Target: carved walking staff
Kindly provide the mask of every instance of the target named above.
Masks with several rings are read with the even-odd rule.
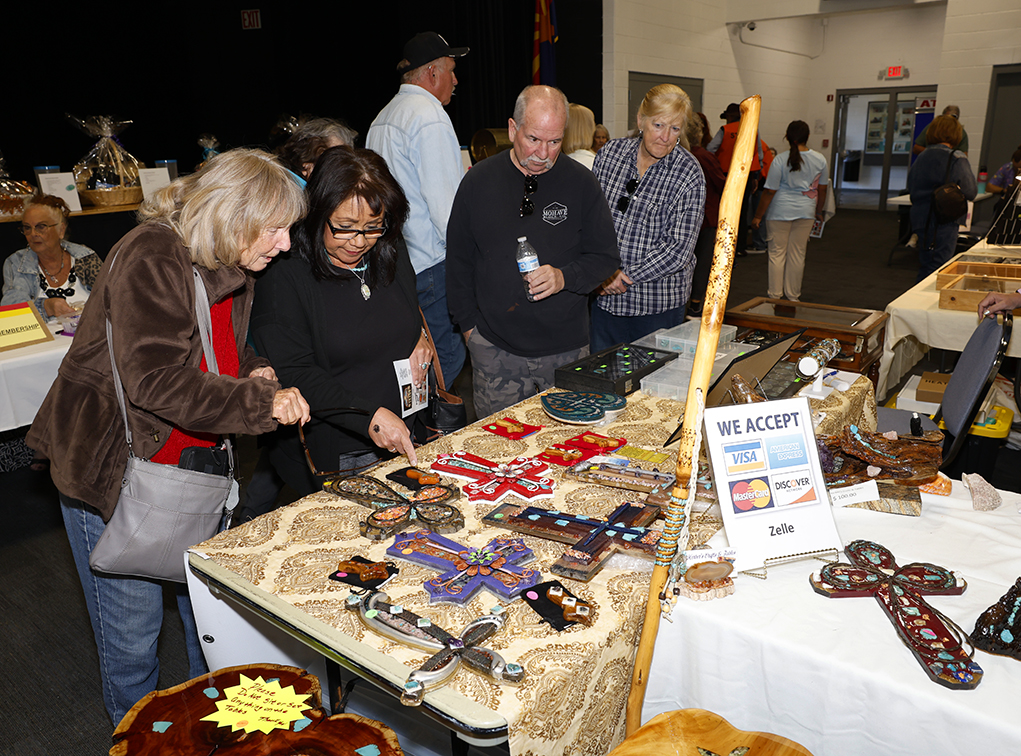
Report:
[[[699,452],[703,400],[708,388],[728,295],[741,207],[756,143],[761,97],[754,95],[741,102],[741,121],[732,161],[720,202],[719,221],[709,282],[705,299],[700,333],[687,395],[676,470],[676,480],[666,507],[666,522],[651,580],[643,629],[636,656],[626,715],[626,731],[628,736],[640,727],[642,706],[660,620],[661,598],[668,576],[669,567],[678,547],[678,537],[686,528],[691,507],[689,485]]]

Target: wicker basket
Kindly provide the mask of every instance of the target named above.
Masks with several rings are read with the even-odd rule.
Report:
[[[144,197],[141,187],[117,187],[115,188],[87,190],[78,188],[78,192],[85,201],[93,205],[103,207],[127,205],[140,203]]]

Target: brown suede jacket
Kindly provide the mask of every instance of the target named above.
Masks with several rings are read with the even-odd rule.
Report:
[[[96,507],[107,521],[117,503],[128,452],[122,416],[116,399],[106,335],[106,319],[112,323],[115,355],[125,392],[136,457],[150,458],[165,444],[173,425],[193,432],[262,434],[276,429],[271,407],[280,383],[262,378],[240,378],[213,375],[200,370],[202,347],[195,316],[195,288],[190,255],[173,229],[150,222],[133,230],[114,246],[107,259],[118,253],[113,269],[105,264],[87,303],[71,347],[26,439],[31,448],[50,458],[52,479],[61,493]],[[269,365],[246,345],[254,279],[241,268],[220,267],[216,272],[197,266],[212,304],[234,291],[232,319],[240,360],[239,376],[247,376],[256,368]]]

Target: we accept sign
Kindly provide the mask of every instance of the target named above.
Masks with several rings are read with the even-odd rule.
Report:
[[[736,570],[759,569],[766,560],[833,548],[840,550],[841,544],[832,516],[818,457],[807,398],[797,398],[760,403],[735,405],[705,409],[704,434],[719,494],[722,513],[730,546],[737,550]]]

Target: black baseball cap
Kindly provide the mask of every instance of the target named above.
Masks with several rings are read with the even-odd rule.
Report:
[[[418,34],[406,43],[404,47],[402,65],[398,66],[399,71],[417,68],[441,57],[448,57],[457,58],[462,57],[470,51],[468,47],[451,48],[444,38],[435,32],[425,32]]]
[[[736,116],[740,116],[740,105],[737,103],[730,103],[724,112],[720,114],[720,118],[725,120],[732,115]]]

